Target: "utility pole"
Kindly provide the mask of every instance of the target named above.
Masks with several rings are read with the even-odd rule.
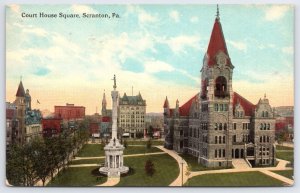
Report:
[[[183,185],[183,166],[184,162],[183,161],[183,157],[182,159],[182,163],[181,161],[182,167],[182,187]]]

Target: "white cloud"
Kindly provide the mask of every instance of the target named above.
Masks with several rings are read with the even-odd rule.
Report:
[[[239,41],[234,41],[228,40],[227,42],[235,48],[242,51],[246,51],[247,49],[247,44],[243,42]]]
[[[152,23],[158,21],[158,18],[156,16],[152,15],[149,13],[148,13],[142,9],[139,8],[138,11],[138,19],[140,23]]]
[[[175,22],[179,22],[180,18],[179,20],[179,12],[174,10],[169,13],[170,18],[174,20]]]
[[[16,4],[10,4],[12,5],[8,5],[8,6],[12,11],[16,13],[20,13],[20,6]]]
[[[199,20],[199,18],[195,16],[194,16],[190,18],[190,22],[193,23],[197,23]]]
[[[174,71],[174,68],[169,64],[165,62],[157,60],[154,60],[150,61],[146,61],[144,64],[146,74],[147,73],[155,73],[163,71],[167,71],[169,72]]]
[[[42,28],[37,28],[31,27],[33,28],[24,28],[23,31],[25,33],[29,33],[34,34],[38,36],[44,37],[47,36],[48,32],[47,34],[47,31]]]
[[[291,7],[290,5],[275,5],[271,6],[272,7],[266,9],[265,12],[265,20],[270,21],[275,21],[281,19]]]
[[[293,54],[294,52],[294,48],[291,46],[287,46],[289,47],[284,47],[281,49],[283,53],[289,54]]]
[[[179,36],[171,38],[163,41],[171,48],[173,52],[179,52],[184,51],[184,48],[187,47],[191,47],[197,49],[201,48],[199,44],[200,38],[199,36],[193,36],[181,35]]]
[[[90,7],[85,5],[72,5],[71,8],[71,10],[75,13],[81,14],[84,13],[94,14],[99,13],[97,11]]]

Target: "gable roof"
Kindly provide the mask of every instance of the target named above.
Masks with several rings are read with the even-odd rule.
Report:
[[[245,112],[246,117],[247,116],[249,116],[253,115],[256,106],[240,95],[238,93],[234,92],[233,95],[233,113],[235,113],[235,107],[239,102],[240,104],[243,108]]]
[[[217,19],[216,17],[215,22],[212,31],[209,44],[208,46],[207,53],[209,58],[208,59],[208,66],[211,67],[215,62],[215,55],[220,51],[224,52],[229,58],[229,56],[225,40],[223,33],[221,24],[218,17]]]
[[[193,102],[196,98],[197,96],[198,98],[199,93],[198,93],[191,98],[184,104],[179,108],[180,117],[181,116],[189,116],[190,109]]]

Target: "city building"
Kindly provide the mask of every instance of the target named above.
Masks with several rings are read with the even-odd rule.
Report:
[[[32,109],[31,106],[31,97],[27,88],[26,93],[25,92],[22,81],[20,81],[16,95],[16,100],[15,98],[14,104],[16,108],[16,117],[18,121],[18,127],[16,131],[15,132],[15,142],[23,144],[23,143],[28,142],[32,139],[32,138],[37,137],[42,135],[42,131],[41,120],[42,116],[40,111],[36,109]]]
[[[143,100],[143,99],[140,93],[136,96],[127,96],[125,92],[123,96],[124,97],[120,97],[119,102],[118,124],[118,126],[119,130],[120,129],[122,133],[121,133],[123,137],[138,138],[144,138],[145,126],[146,104],[146,100]]]
[[[62,121],[68,121],[66,122],[72,121],[83,120],[85,116],[85,107],[81,106],[76,106],[73,104],[68,104],[67,102],[66,106],[54,106],[54,113],[56,117],[60,117],[64,120]]]
[[[15,142],[18,130],[19,130],[19,125],[18,120],[16,116],[17,115],[17,111],[16,106],[12,103],[6,102],[6,145],[8,149],[9,147],[9,146]]]
[[[275,161],[275,119],[273,110],[270,105],[266,95],[255,104],[253,104],[245,98],[232,90],[232,79],[234,66],[231,61],[227,48],[222,28],[218,11],[212,31],[207,51],[203,60],[203,65],[201,69],[201,85],[200,92],[191,98],[180,107],[178,99],[174,108],[170,108],[168,98],[165,99],[164,107],[164,120],[165,130],[167,134],[165,140],[165,147],[174,150],[179,153],[187,153],[198,158],[198,162],[208,167],[230,167],[237,158],[250,166],[267,165],[273,165]]]
[[[101,115],[98,113],[93,114],[95,115],[90,116],[89,127],[90,131],[90,135],[94,137],[98,137],[96,138],[100,137],[100,133],[101,119]]]
[[[62,131],[63,125],[63,119],[61,117],[49,116],[51,117],[46,117],[42,119],[43,137],[50,137],[59,135]]]

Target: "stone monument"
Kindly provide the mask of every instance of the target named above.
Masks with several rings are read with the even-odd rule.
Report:
[[[119,95],[117,90],[115,89],[117,88],[116,83],[116,77],[114,74],[114,87],[113,85],[114,90],[112,91],[111,92],[113,104],[112,109],[112,133],[111,138],[108,144],[104,147],[105,153],[105,166],[100,168],[99,172],[108,176],[109,177],[119,177],[121,174],[129,172],[129,168],[123,165],[123,153],[124,147],[119,141],[117,135],[117,119],[118,99]]]

